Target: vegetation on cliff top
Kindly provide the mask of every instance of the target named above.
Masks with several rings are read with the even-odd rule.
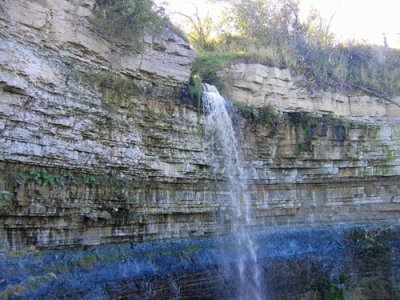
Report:
[[[211,83],[218,84],[216,72],[221,69],[237,62],[256,63],[283,68],[288,68],[297,73],[305,75],[307,82],[315,87],[326,89],[356,89],[380,96],[388,96],[400,93],[400,51],[386,47],[381,47],[358,42],[338,43],[329,28],[329,23],[322,19],[317,11],[311,11],[307,19],[302,21],[299,17],[299,0],[217,0],[226,4],[225,18],[218,24],[214,24],[210,17],[203,19],[197,15],[187,17],[192,28],[188,35],[191,43],[198,54],[192,71],[196,78],[193,82],[199,83],[199,79]],[[160,34],[165,26],[172,26],[162,6],[156,4],[154,0],[97,0],[92,22],[99,31],[110,38],[118,38],[129,43],[129,48],[139,52],[143,50],[142,36],[145,31],[154,34]],[[191,87],[191,94],[198,98],[198,85]]]
[[[400,51],[386,47],[381,47],[353,41],[345,43],[338,43],[330,30],[328,23],[322,19],[317,11],[311,11],[308,17],[305,21],[299,19],[299,0],[218,0],[227,3],[226,15],[221,24],[215,24],[218,30],[213,30],[212,19],[191,18],[192,30],[189,34],[190,40],[198,54],[193,70],[195,74],[207,81],[214,83],[216,78],[216,71],[223,67],[239,62],[256,63],[283,68],[289,68],[293,71],[305,75],[307,82],[318,88],[329,89],[359,89],[378,96],[386,96],[400,93]]]
[[[93,18],[91,20],[95,28],[106,37],[111,39],[116,38],[128,44],[130,49],[140,53],[143,49],[143,33],[147,32],[154,35],[160,35],[163,31],[165,27],[171,28],[180,35],[184,36],[179,29],[172,24],[166,15],[162,6],[158,6],[153,0],[96,0]]]

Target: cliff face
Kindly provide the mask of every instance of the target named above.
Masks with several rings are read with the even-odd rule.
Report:
[[[30,247],[50,247],[88,245],[176,237],[207,236],[229,232],[232,209],[224,185],[223,157],[218,146],[209,141],[203,126],[203,116],[184,95],[194,55],[186,41],[168,29],[161,37],[144,36],[145,51],[140,54],[123,52],[118,45],[99,36],[89,21],[94,1],[3,1],[1,5],[0,80],[1,180],[0,250],[15,250]],[[258,228],[331,225],[342,223],[392,223],[398,221],[400,195],[399,126],[388,117],[395,107],[380,99],[368,98],[377,105],[378,118],[362,123],[305,114],[297,111],[337,112],[334,107],[327,109],[308,109],[323,101],[332,102],[333,96],[324,94],[317,99],[305,94],[302,99],[308,104],[303,106],[300,100],[293,106],[277,101],[278,108],[284,111],[275,122],[258,122],[236,116],[235,123],[241,143],[249,185],[248,197],[253,205]],[[291,84],[284,71],[274,69],[275,75],[269,71],[262,75],[276,86],[281,85],[278,80]],[[258,104],[254,86],[241,89],[249,102]],[[279,91],[284,99],[291,99],[291,88]],[[237,81],[226,91],[235,93],[238,87]],[[258,79],[246,77],[253,86]],[[347,108],[347,99],[340,104]],[[337,115],[350,116],[347,111]]]
[[[359,92],[350,93],[321,91],[316,89],[310,90],[310,87],[301,87],[297,82],[306,80],[303,78],[293,78],[289,69],[281,69],[255,64],[245,64],[241,63],[232,66],[224,70],[219,71],[217,75],[222,83],[227,94],[234,101],[258,107],[269,106],[273,107],[278,110],[286,112],[307,112],[322,115],[330,115],[342,117],[350,119],[365,120],[370,122],[379,121],[390,119],[395,119],[400,117],[400,97],[393,97],[389,99],[385,99]]]
[[[0,297],[55,298],[90,298],[141,297],[146,299],[173,298],[192,299],[196,296],[209,299],[233,298],[237,278],[228,278],[219,269],[222,263],[232,263],[240,251],[230,237],[233,210],[227,189],[223,155],[217,140],[206,130],[204,113],[187,96],[187,86],[194,55],[185,39],[168,29],[160,37],[143,36],[144,51],[140,53],[127,52],[124,44],[103,39],[90,23],[94,0],[0,1],[0,257]],[[295,84],[288,71],[257,65],[237,65],[219,73],[225,92],[235,101],[257,106],[260,110],[231,111],[242,154],[248,189],[245,194],[254,211],[254,240],[257,247],[262,279],[270,299],[299,297],[303,299],[338,298],[387,299],[398,299],[399,241],[400,190],[400,137],[398,99],[384,99],[363,95],[349,95],[305,90]]]
[[[208,238],[169,240],[156,243],[121,243],[112,245],[89,247],[84,250],[73,249],[53,251],[33,251],[11,255],[0,261],[1,279],[0,296],[5,299],[26,298],[42,299],[48,297],[66,299],[113,299],[117,298],[146,299],[236,299],[237,280],[235,270],[228,275],[218,268],[222,259],[226,262],[232,262],[239,251],[230,236],[213,239]],[[400,248],[398,241],[399,227],[390,227],[380,226],[381,229],[345,228],[295,229],[263,232],[254,239],[260,246],[260,277],[265,284],[265,299],[398,299],[400,294],[398,283],[400,267],[398,260]]]

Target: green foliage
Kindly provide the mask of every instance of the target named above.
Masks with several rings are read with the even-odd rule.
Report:
[[[98,180],[98,178],[97,177],[92,175],[88,175],[84,174],[85,175],[82,175],[84,182],[85,185],[90,187],[94,185]]]
[[[217,78],[216,73],[226,67],[229,66],[233,59],[240,57],[241,53],[230,53],[208,52],[200,53],[196,58],[194,63],[192,73],[200,77],[203,81],[211,83],[217,83]]]
[[[26,298],[26,295],[23,294],[29,291],[37,292],[42,286],[50,284],[50,282],[56,280],[57,276],[53,273],[49,273],[41,276],[33,277],[29,277],[27,284],[13,284],[9,286],[4,290],[0,293],[0,299],[5,300],[9,299],[22,298]]]
[[[12,198],[15,195],[11,192],[7,191],[0,191],[0,207],[4,206],[11,202]]]
[[[307,148],[307,147],[306,143],[302,143],[298,144],[298,150],[301,152],[305,152]]]
[[[265,46],[271,45],[277,48],[286,45],[299,28],[299,22],[298,18],[299,10],[299,2],[295,0],[270,0],[266,1],[258,0],[227,0],[231,4],[229,7],[229,16],[227,19],[241,35],[252,39]]]
[[[299,16],[299,1],[293,0],[220,0],[230,3],[224,23],[219,26],[224,28],[225,32],[212,38],[212,34],[207,31],[207,40],[203,46],[195,48],[200,52],[195,64],[194,70],[207,82],[217,84],[216,71],[238,62],[256,63],[283,68],[290,68],[294,71],[305,75],[308,84],[321,89],[346,90],[360,90],[376,96],[385,97],[400,93],[400,51],[393,49],[352,42],[344,43],[336,43],[334,35],[330,31],[329,25],[315,10],[311,11],[306,21],[300,21]]]
[[[202,107],[202,80],[200,76],[201,75],[195,74],[190,77],[190,81],[188,87],[189,94],[192,99],[196,101],[198,109],[198,111],[200,111]]]
[[[101,176],[91,174],[79,173],[74,173],[67,171],[59,172],[42,169],[38,169],[28,168],[28,169],[10,173],[7,176],[7,180],[5,184],[6,191],[0,191],[0,207],[6,207],[11,204],[12,199],[17,193],[26,188],[28,184],[32,184],[48,188],[59,187],[63,187],[67,189],[72,186],[92,188],[94,187],[101,186],[110,190],[114,193],[121,193],[127,187],[135,189],[151,189],[158,188],[160,183],[153,180],[138,180],[134,178],[125,176],[119,176],[119,174],[109,174]]]
[[[400,51],[393,49],[386,49],[381,47],[358,43],[353,43],[330,45],[323,45],[319,43],[308,43],[296,49],[298,55],[302,60],[306,67],[306,74],[309,80],[314,80],[319,87],[326,88],[326,87],[359,89],[380,95],[386,92],[391,93],[400,93]]]
[[[312,125],[308,123],[306,123],[302,125],[303,131],[305,136],[309,136],[308,135],[312,127]]]
[[[234,102],[234,105],[237,110],[244,118],[249,119],[253,121],[257,120],[259,116],[259,113],[257,108],[253,106],[249,106],[243,103],[239,102]]]
[[[240,102],[235,102],[234,105],[237,110],[243,117],[256,123],[263,124],[270,127],[275,131],[278,129],[283,122],[283,117],[276,112],[272,106],[268,105],[261,107],[249,106],[244,104]]]
[[[312,122],[313,122],[314,117],[311,113],[303,112],[294,112],[292,113],[288,113],[289,118],[290,122],[296,126],[303,126],[304,124],[308,124]]]
[[[288,114],[289,120],[292,125],[294,125],[296,133],[296,138],[301,140],[301,142],[297,144],[297,149],[299,152],[312,151],[312,140],[314,136],[314,129],[321,128],[325,124],[326,120],[319,116],[314,115],[310,113],[302,112],[294,112]],[[300,134],[302,131],[302,135]]]
[[[329,300],[345,300],[344,290],[335,285],[331,282],[330,281],[326,283],[323,285],[321,293],[322,295],[322,299]]]
[[[154,257],[154,253],[152,252],[146,252],[145,255],[148,259],[152,259]]]
[[[187,261],[190,263],[193,263],[193,261],[190,255],[183,250],[181,251],[180,251],[177,253],[178,257]]]
[[[172,254],[172,252],[168,250],[163,250],[162,253],[162,255],[167,256],[171,256]]]
[[[249,46],[246,50],[240,57],[239,61],[247,63],[257,63],[265,65],[270,66],[281,68],[288,68],[297,69],[296,58],[292,52],[288,49],[283,47],[276,48],[271,46],[259,46],[257,47],[253,46]]]
[[[5,290],[0,293],[0,299],[2,300],[6,300],[10,299],[19,298],[22,294],[28,290],[27,287],[20,285],[11,285],[11,287]]]
[[[7,185],[10,190],[14,191],[20,186],[30,182],[40,186],[51,187],[56,185],[61,186],[65,186],[66,184],[75,183],[85,185],[91,187],[95,184],[101,180],[96,176],[87,174],[74,174],[65,170],[62,174],[56,174],[52,173],[47,170],[43,169],[40,170],[29,168],[24,171],[13,173],[8,175]],[[12,197],[13,192],[4,192],[0,197],[3,196],[3,198],[8,197]]]
[[[70,180],[71,180],[72,176],[72,173],[65,171],[61,176],[57,176],[56,178],[57,184],[59,184],[61,186],[65,186],[66,183]]]
[[[89,254],[85,256],[80,258],[75,262],[77,266],[84,269],[88,271],[92,269],[97,262],[97,260],[96,256],[92,254]]]
[[[28,284],[31,291],[36,291],[41,287],[49,282],[54,280],[58,278],[57,277],[54,273],[49,273],[49,274],[32,278],[29,279],[29,283]]]
[[[158,7],[153,0],[97,0],[93,17],[92,22],[97,30],[109,38],[118,38],[131,44],[132,49],[139,52],[143,50],[142,36],[144,31],[147,31],[153,34],[158,34],[162,32],[162,28],[166,25],[163,7]]]
[[[266,105],[264,106],[259,108],[259,116],[260,118],[265,124],[271,126],[275,131],[283,122],[283,117],[276,112],[274,108],[270,105]]]
[[[191,29],[188,36],[191,43],[194,48],[198,51],[209,51],[215,49],[213,40],[211,37],[212,28],[213,24],[212,23],[212,19],[208,16],[202,19],[199,15],[197,9],[194,17],[186,15],[185,16],[191,25]]]
[[[55,185],[57,181],[55,176],[51,174],[46,170],[35,170],[28,168],[25,172],[25,180],[29,181],[33,181],[35,184],[40,185],[47,186],[51,186]]]

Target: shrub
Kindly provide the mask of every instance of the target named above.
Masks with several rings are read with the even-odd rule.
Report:
[[[162,32],[162,28],[166,23],[163,8],[156,6],[153,0],[96,0],[96,4],[93,17],[92,22],[98,30],[109,38],[118,38],[130,44],[135,51],[142,51],[143,45],[141,38],[144,31],[147,31],[153,34],[159,34]]]
[[[284,119],[283,116],[278,113],[271,105],[267,105],[262,107],[249,106],[240,102],[234,102],[234,106],[241,116],[251,121],[259,124],[263,124],[271,128],[275,133],[283,123]]]
[[[352,43],[323,46],[319,44],[307,43],[302,46],[297,48],[297,55],[303,60],[306,73],[309,79],[316,82],[318,86],[323,88],[327,87],[342,88],[354,88],[381,93],[400,93],[400,51],[392,49],[360,43]]]
[[[216,37],[207,30],[207,40],[202,47],[197,47],[199,54],[193,69],[195,73],[208,82],[218,85],[216,71],[238,62],[256,63],[283,68],[290,68],[300,74],[304,74],[306,78],[305,84],[323,89],[344,90],[360,90],[381,97],[385,97],[400,93],[400,51],[393,49],[354,42],[342,43],[336,43],[334,35],[330,32],[329,23],[322,19],[317,11],[311,11],[306,21],[300,21],[299,16],[299,2],[295,0],[273,0],[265,1],[243,0],[223,0],[231,4],[228,9],[227,21],[219,26],[220,33],[222,27],[225,32]],[[234,33],[226,33],[227,30]]]
[[[209,52],[205,52],[199,54],[196,58],[192,70],[193,74],[198,75],[204,81],[211,83],[217,84],[217,79],[216,72],[230,65],[233,59],[240,57],[241,53],[231,53]]]

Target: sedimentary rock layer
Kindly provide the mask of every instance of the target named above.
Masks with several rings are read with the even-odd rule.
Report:
[[[0,175],[0,247],[2,251],[13,251],[30,247],[49,248],[92,245],[182,237],[217,235],[230,232],[232,209],[225,181],[224,159],[217,139],[204,129],[204,112],[185,95],[194,54],[183,38],[169,30],[159,37],[144,36],[144,53],[126,53],[114,42],[106,40],[97,33],[89,21],[94,1],[58,1],[2,1],[0,13],[0,165],[2,171]],[[234,122],[240,141],[249,189],[244,196],[249,198],[256,218],[253,227],[263,229],[280,226],[325,226],[340,223],[398,223],[400,194],[399,125],[389,118],[386,105],[385,111],[371,122],[356,122],[295,112],[288,108],[271,122],[236,116]],[[308,102],[317,101],[311,97]]]
[[[13,299],[18,297],[40,299],[44,298],[139,299],[236,299],[238,285],[234,261],[239,251],[230,235],[223,237],[216,237],[192,239],[177,239],[147,243],[123,243],[79,249],[34,251],[21,252],[16,255],[2,255],[0,262],[0,297]],[[342,226],[320,229],[304,229],[274,230],[255,233],[253,239],[257,245],[263,291],[266,299],[398,299],[400,291],[398,283],[400,267],[398,259],[400,249],[399,226],[380,226],[378,228]],[[219,268],[222,262],[231,266],[230,272],[224,272]]]
[[[361,92],[354,92],[350,93],[323,91],[308,87],[301,87],[296,83],[305,79],[298,76],[293,77],[289,69],[281,69],[273,67],[269,67],[258,64],[248,64],[240,63],[218,72],[218,76],[224,87],[227,94],[232,100],[249,105],[253,105],[258,107],[267,106],[271,106],[281,111],[291,112],[302,111],[325,115],[332,115],[355,119],[374,121],[390,118],[400,118],[400,97],[394,97],[386,99],[375,96],[367,95]]]

